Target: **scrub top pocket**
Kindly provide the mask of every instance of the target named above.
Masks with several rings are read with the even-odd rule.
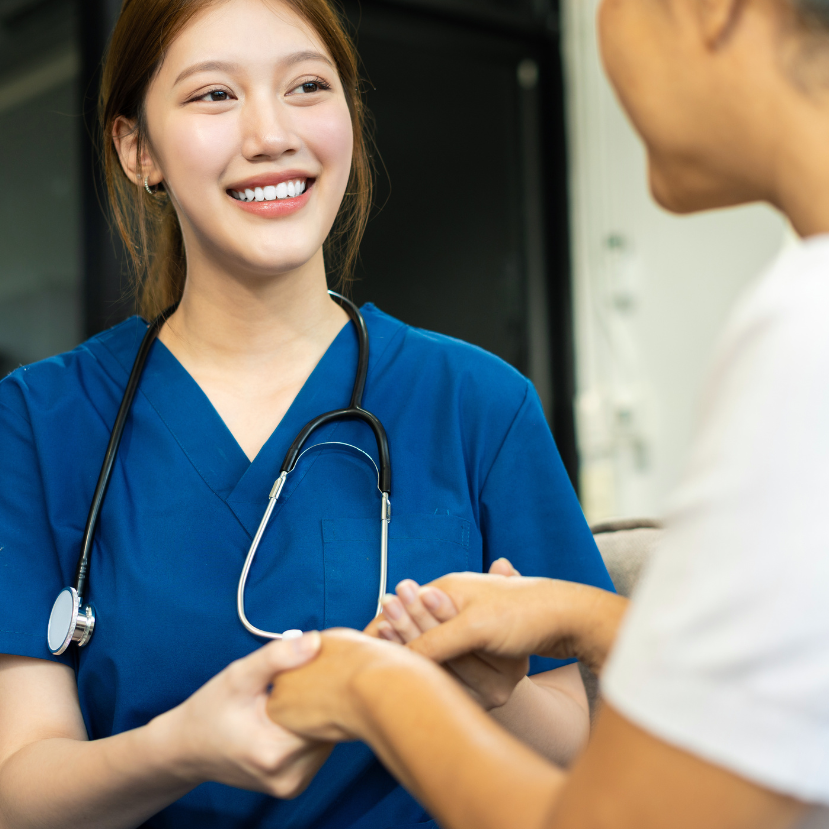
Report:
[[[324,548],[325,592],[324,627],[364,628],[374,616],[379,592],[380,518],[357,519],[337,518],[322,520]],[[434,514],[397,514],[393,512],[389,528],[387,589],[390,593],[401,579],[411,578],[423,585],[448,573],[468,570],[471,522],[455,516]]]

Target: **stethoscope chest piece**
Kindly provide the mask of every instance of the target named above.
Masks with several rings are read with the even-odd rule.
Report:
[[[81,608],[79,595],[74,587],[66,587],[59,594],[53,606],[49,620],[47,634],[48,647],[54,655],[59,655],[65,652],[71,642],[76,642],[80,648],[85,646],[91,638],[95,624],[95,615],[91,604]]]

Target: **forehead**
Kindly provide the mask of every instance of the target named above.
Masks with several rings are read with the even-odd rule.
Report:
[[[287,55],[303,51],[320,52],[330,58],[328,51],[318,35],[308,22],[281,0],[224,0],[209,6],[188,22],[169,47],[159,74],[178,73],[185,65],[205,61],[226,62],[248,67],[273,65]]]

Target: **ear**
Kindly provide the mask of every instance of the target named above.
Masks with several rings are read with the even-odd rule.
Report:
[[[143,186],[145,175],[149,186],[154,186],[160,183],[163,177],[153,158],[145,141],[141,151],[141,157],[138,159],[138,133],[136,124],[133,120],[120,116],[113,123],[112,138],[116,148],[122,168],[129,179],[139,186]]]
[[[745,0],[693,0],[697,8],[697,15],[703,39],[707,48],[712,49],[717,49],[727,40],[738,20]]]

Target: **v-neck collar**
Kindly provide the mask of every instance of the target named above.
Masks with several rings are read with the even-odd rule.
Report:
[[[251,537],[257,527],[269,493],[288,448],[302,427],[318,414],[347,406],[353,386],[358,356],[358,342],[354,326],[350,322],[345,324],[309,376],[284,416],[254,459],[250,461],[202,389],[162,342],[155,342],[141,378],[140,391],[157,413],[208,487],[228,505]],[[126,337],[101,335],[101,341],[126,375],[130,371],[138,345],[146,330],[146,322],[134,316],[124,324]],[[404,326],[368,304],[362,310],[370,333],[369,387],[371,376],[394,334],[385,322],[402,331]],[[312,444],[330,439],[339,425],[334,423],[318,430],[311,439]],[[291,475],[281,498],[287,499],[303,477]],[[304,475],[312,464],[306,464]]]

